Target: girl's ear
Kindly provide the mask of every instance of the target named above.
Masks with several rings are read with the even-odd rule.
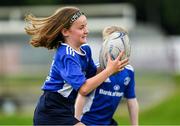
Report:
[[[65,28],[63,28],[61,32],[64,37],[68,37],[69,35],[69,30]]]

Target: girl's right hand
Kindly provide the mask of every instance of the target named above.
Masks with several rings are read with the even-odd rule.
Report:
[[[130,59],[126,58],[122,60],[120,60],[123,56],[124,55],[124,51],[123,51],[119,53],[118,57],[114,60],[113,61],[110,55],[108,55],[108,60],[106,70],[108,70],[109,71],[111,75],[115,73],[123,70],[126,65],[128,65],[129,61],[129,60]]]

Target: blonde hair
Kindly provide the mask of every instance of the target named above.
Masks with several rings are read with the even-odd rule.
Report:
[[[110,34],[112,34],[114,32],[123,32],[127,34],[129,33],[124,29],[120,27],[116,26],[109,26],[104,28],[102,33],[103,39],[104,40],[106,40]]]
[[[25,29],[26,33],[32,37],[29,43],[35,47],[44,47],[48,49],[53,49],[58,47],[63,40],[64,42],[64,38],[61,32],[63,28],[69,29],[71,26],[73,22],[72,23],[71,19],[75,13],[79,11],[79,9],[75,7],[64,7],[55,11],[52,15],[48,17],[40,18],[34,16],[30,14],[26,15],[25,20],[25,21],[27,24],[25,27]]]

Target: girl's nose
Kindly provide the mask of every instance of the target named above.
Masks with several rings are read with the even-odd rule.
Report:
[[[88,28],[86,27],[84,30],[84,31],[87,35],[89,32]]]

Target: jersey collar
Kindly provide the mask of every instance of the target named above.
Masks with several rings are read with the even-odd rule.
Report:
[[[85,56],[86,55],[86,51],[84,50],[80,47],[81,52],[77,51],[69,45],[65,43],[61,43],[61,45],[67,46],[71,48],[72,48],[73,51],[82,56]]]

